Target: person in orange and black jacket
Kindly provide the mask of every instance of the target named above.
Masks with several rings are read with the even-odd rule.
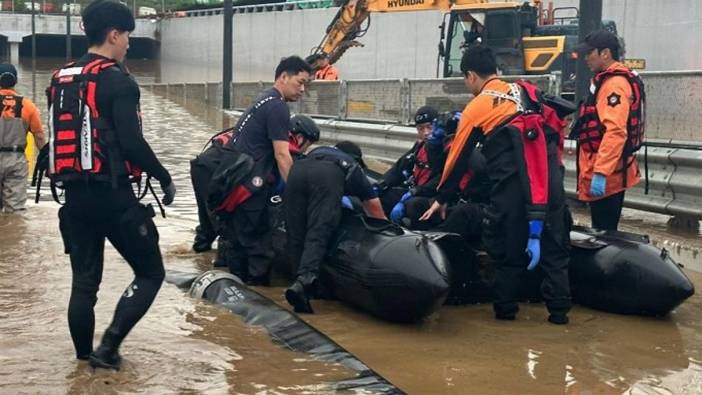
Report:
[[[584,56],[589,68],[596,74],[592,81],[589,95],[580,106],[579,117],[570,136],[578,140],[578,199],[590,203],[592,226],[597,229],[606,230],[616,230],[620,219],[625,191],[639,183],[641,178],[637,161],[634,154],[642,144],[643,138],[645,96],[643,83],[638,75],[619,62],[621,48],[617,36],[607,30],[600,30],[592,33],[575,49]]]
[[[28,167],[25,152],[28,131],[33,134],[36,147],[41,148],[46,144],[38,110],[32,101],[17,94],[14,88],[17,82],[17,71],[12,64],[0,64],[0,203],[0,212],[9,213],[24,209],[26,200]]]
[[[569,224],[557,154],[559,133],[546,133],[542,125],[544,121],[537,90],[520,84],[509,84],[498,79],[495,55],[487,46],[476,46],[466,50],[460,63],[466,86],[476,96],[463,111],[456,135],[446,161],[436,201],[421,219],[428,219],[438,211],[444,219],[448,203],[456,199],[459,183],[469,166],[472,154],[480,144],[491,186],[489,203],[483,214],[483,243],[495,263],[494,303],[495,319],[514,320],[519,309],[517,301],[520,289],[520,280],[525,268],[532,269],[539,265],[544,274],[541,290],[550,314],[548,320],[555,324],[566,324],[571,305],[568,275]]]

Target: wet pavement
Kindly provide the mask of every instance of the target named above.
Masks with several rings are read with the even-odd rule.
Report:
[[[57,207],[46,188],[40,205],[29,202],[27,211],[19,215],[0,215],[0,394],[43,393],[164,393],[323,394],[333,392],[329,383],[351,375],[342,366],[310,360],[307,356],[278,348],[260,328],[248,327],[228,311],[187,297],[182,291],[166,283],[148,314],[131,333],[123,345],[124,367],[121,372],[93,371],[86,363],[75,361],[66,320],[71,274],[67,255],[63,255],[56,217]],[[695,295],[665,319],[614,315],[576,306],[568,326],[556,326],[546,323],[546,309],[539,305],[523,305],[517,322],[499,322],[492,319],[491,305],[445,306],[422,323],[411,325],[389,324],[333,301],[314,301],[318,314],[302,318],[340,344],[392,383],[411,394],[702,394],[702,296]],[[195,207],[188,176],[188,161],[203,147],[209,135],[229,122],[223,114],[189,102],[187,108],[142,91],[142,101],[147,139],[172,173],[179,192],[165,219],[156,217],[166,268],[194,272],[209,269],[212,253],[194,254],[189,251],[194,229]],[[666,225],[667,217],[626,209],[622,229],[651,234],[653,241],[684,263],[698,290],[702,285],[702,261],[697,257],[702,241],[698,234],[672,232]],[[117,300],[131,279],[131,271],[111,247],[107,247],[104,278],[96,308],[96,342],[109,322]],[[284,307],[283,286],[258,289]],[[578,210],[575,218],[587,224],[586,212]]]

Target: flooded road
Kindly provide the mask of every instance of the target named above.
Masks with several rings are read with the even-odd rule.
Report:
[[[331,382],[353,375],[341,366],[310,360],[307,356],[281,349],[260,329],[243,325],[239,318],[224,310],[187,297],[181,290],[165,283],[147,316],[134,328],[121,349],[126,362],[121,372],[93,371],[86,363],[75,361],[66,320],[71,275],[68,257],[63,255],[56,217],[57,207],[46,188],[40,205],[30,203],[24,214],[0,216],[0,394],[43,393],[103,394],[108,393],[321,394],[332,393]],[[422,323],[411,325],[388,324],[333,301],[315,301],[316,315],[302,317],[405,392],[418,394],[702,394],[702,297],[696,294],[668,317],[659,319],[614,315],[576,306],[566,327],[546,324],[546,309],[539,305],[524,305],[516,322],[493,321],[491,305],[446,306]],[[189,101],[187,108],[142,91],[142,107],[146,137],[172,174],[179,191],[173,206],[167,208],[168,218],[156,217],[166,269],[197,272],[208,269],[213,255],[190,253],[196,208],[189,181],[188,162],[202,147],[210,134],[231,121],[223,114]],[[702,264],[696,253],[702,245],[699,234],[672,234],[665,225],[666,217],[626,210],[623,229],[650,234],[655,242],[681,260],[699,291],[702,286]],[[131,271],[108,244],[104,279],[96,308],[96,343],[110,319],[117,300],[131,279]],[[287,309],[281,286],[257,289]],[[588,223],[586,212],[576,211],[577,220]],[[32,87],[23,80],[19,90]]]

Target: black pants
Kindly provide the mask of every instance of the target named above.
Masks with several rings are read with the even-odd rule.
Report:
[[[231,245],[231,256],[227,260],[230,271],[246,281],[250,280],[260,284],[267,284],[273,255],[272,248],[272,238],[269,213],[267,206],[270,198],[270,188],[264,187],[236,208],[232,214],[224,220],[223,236]]]
[[[332,162],[320,160],[306,159],[295,163],[291,171],[286,188],[284,198],[288,243],[288,250],[298,277],[307,286],[318,277],[320,267],[324,260],[331,239],[339,226],[342,214],[340,200],[344,193],[344,173],[338,165]]]
[[[460,203],[448,209],[446,220],[436,227],[437,231],[460,234],[465,241],[480,241],[483,217],[482,208],[480,205],[472,203]]]
[[[103,343],[116,348],[147,311],[159,290],[165,274],[159,246],[159,235],[152,219],[154,213],[152,208],[138,204],[130,185],[123,185],[115,189],[103,184],[77,184],[66,189],[66,205],[59,210],[60,227],[66,249],[70,256],[73,277],[68,313],[69,326],[77,357],[85,358],[92,350],[95,320],[94,315],[94,306],[97,300],[97,293],[102,279],[105,238],[109,241],[132,268],[135,277],[118,302],[112,322],[105,332]]]
[[[494,310],[497,315],[508,316],[514,315],[520,310],[517,303],[522,286],[522,277],[530,260],[525,252],[528,236],[528,223],[526,215],[524,193],[516,173],[501,181],[491,194],[490,204],[484,212],[483,241],[489,254],[495,263]],[[538,267],[544,276],[541,286],[541,293],[551,314],[565,314],[570,310],[571,304],[568,272],[569,258],[569,214],[563,198],[562,180],[559,184],[560,172],[555,172],[549,179],[549,205],[541,240],[541,258]]]
[[[211,242],[215,240],[217,233],[213,224],[212,213],[208,210],[206,202],[207,202],[208,185],[212,177],[212,172],[204,166],[198,164],[197,158],[190,161],[190,172],[193,189],[197,204],[199,224],[196,229],[196,240]]]
[[[625,191],[622,191],[618,193],[589,203],[591,212],[592,227],[601,230],[617,230],[621,214],[624,199]]]
[[[422,196],[414,196],[405,201],[405,216],[409,221],[407,225],[410,229],[417,230],[426,230],[438,226],[442,221],[440,215],[438,214],[433,215],[429,220],[423,221],[419,221],[419,219],[429,208],[433,202],[433,198]]]

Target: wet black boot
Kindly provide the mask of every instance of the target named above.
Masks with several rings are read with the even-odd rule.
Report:
[[[108,329],[103,336],[102,342],[98,348],[90,354],[89,358],[90,364],[93,368],[99,368],[119,370],[120,368],[122,359],[118,352],[119,344],[116,340],[114,335],[110,334]]]
[[[300,280],[296,280],[285,292],[285,296],[289,304],[294,307],[294,311],[298,313],[304,313],[315,314],[309,301],[309,297],[306,292],[305,287]]]
[[[548,318],[548,322],[558,325],[564,325],[569,323],[569,319],[567,315],[565,314],[550,314]]]
[[[197,253],[205,252],[211,250],[214,239],[213,237],[209,237],[203,234],[199,225],[196,229],[196,234],[193,245],[192,244],[192,249]]]

